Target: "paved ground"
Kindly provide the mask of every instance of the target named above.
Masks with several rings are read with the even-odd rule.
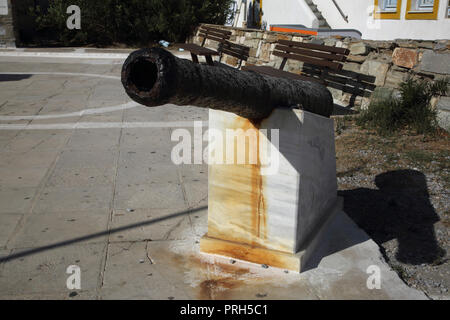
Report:
[[[176,142],[171,142],[171,132],[180,126],[192,131],[193,121],[207,121],[207,111],[194,107],[167,106],[150,109],[133,104],[124,93],[119,80],[122,60],[38,57],[14,57],[0,56],[0,258],[0,299],[343,299],[426,299],[421,292],[408,288],[384,262],[377,246],[342,212],[329,224],[306,273],[299,274],[240,262],[232,263],[227,259],[205,256],[198,253],[198,240],[206,233],[207,203],[207,169],[206,165],[176,166],[169,159]],[[74,264],[81,268],[81,290],[68,290],[66,268]],[[381,290],[367,289],[367,269],[372,265],[379,266],[381,273]]]

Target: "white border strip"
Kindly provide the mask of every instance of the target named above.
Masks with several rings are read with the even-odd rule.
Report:
[[[181,128],[208,127],[209,125],[207,121],[177,121],[175,122],[80,122],[72,123],[50,124],[10,124],[0,125],[0,130],[62,130],[85,129],[93,129],[128,128],[132,129],[137,128]]]
[[[110,53],[88,53],[66,52],[32,52],[10,51],[0,51],[0,57],[20,57],[55,58],[64,58],[87,59],[102,59],[125,60],[130,54]]]

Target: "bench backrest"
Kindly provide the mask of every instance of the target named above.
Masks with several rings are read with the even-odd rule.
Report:
[[[215,41],[222,43],[226,41],[230,38],[232,32],[215,28],[207,26],[201,26],[199,32],[199,36],[204,38],[203,39],[201,46],[203,47],[207,39]]]
[[[234,57],[239,59],[238,69],[242,66],[242,61],[246,61],[249,57],[250,48],[246,46],[230,42],[231,41],[225,41],[221,43],[220,42],[218,51],[219,51],[221,55],[220,58],[220,62],[222,58],[222,54],[226,54]]]
[[[284,58],[279,69],[283,70],[288,59],[298,60],[304,63],[301,72],[304,75],[314,79],[322,81],[326,86],[341,90],[354,96],[358,96],[369,97],[375,88],[375,77],[351,71],[342,70],[343,64],[346,60],[350,52],[348,49],[309,43],[298,42],[283,40],[279,40],[273,52],[274,55]]]
[[[280,69],[284,69],[287,60],[290,59],[301,61],[305,63],[320,67],[333,70],[341,70],[343,66],[342,63],[346,61],[346,57],[350,52],[348,49],[322,45],[284,40],[279,40],[272,54],[283,58],[283,60]]]

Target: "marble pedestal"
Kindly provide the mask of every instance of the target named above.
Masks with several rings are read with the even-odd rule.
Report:
[[[274,110],[271,116],[259,123],[255,123],[231,113],[210,109],[209,121],[210,135],[208,232],[200,242],[200,252],[219,255],[237,259],[300,272],[302,268],[304,253],[325,221],[335,212],[340,209],[337,194],[336,164],[333,120],[314,114],[296,109],[281,108]],[[246,155],[244,163],[238,158],[239,150],[244,150]],[[223,149],[223,155],[216,150]]]

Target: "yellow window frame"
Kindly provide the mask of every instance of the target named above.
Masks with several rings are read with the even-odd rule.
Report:
[[[380,5],[379,7],[379,2],[384,1],[382,0],[375,0],[374,7],[375,7],[374,12],[374,19],[400,19],[401,12],[401,8],[402,0],[398,0],[397,3],[397,7],[395,12],[382,11]]]
[[[439,7],[439,0],[434,0],[433,10],[430,12],[425,12],[415,11],[411,9],[412,2],[411,0],[407,0],[406,16],[404,17],[408,20],[437,20],[438,13]]]

